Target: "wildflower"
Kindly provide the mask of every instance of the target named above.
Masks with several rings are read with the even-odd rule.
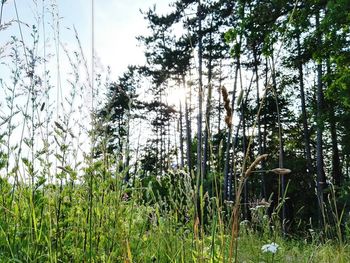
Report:
[[[268,207],[266,208],[270,207],[271,203],[270,205],[270,202],[268,202],[263,198],[259,203],[258,201],[258,205],[265,207]]]
[[[228,205],[233,205],[234,203],[234,202],[229,200],[225,200],[224,203]]]
[[[279,245],[274,242],[273,242],[270,244],[263,245],[261,249],[263,253],[270,252],[273,254],[275,254],[277,251],[279,247]]]
[[[254,208],[257,210],[266,208],[266,206],[264,205],[258,205]]]
[[[249,221],[248,220],[244,220],[239,223],[241,224],[239,225],[244,226],[249,224]]]

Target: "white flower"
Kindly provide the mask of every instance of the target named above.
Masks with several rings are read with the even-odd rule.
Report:
[[[261,249],[263,253],[270,252],[274,254],[276,253],[279,247],[279,245],[273,242],[270,244],[263,245]]]
[[[240,222],[240,225],[243,226],[248,225],[250,222],[248,220],[244,220]]]

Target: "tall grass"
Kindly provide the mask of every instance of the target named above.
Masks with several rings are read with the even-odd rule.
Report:
[[[88,130],[82,123],[87,121],[84,111],[87,88],[91,88],[89,70],[78,35],[73,33],[77,40],[77,49],[73,52],[65,48],[60,41],[59,17],[56,5],[52,5],[50,11],[53,19],[54,41],[56,61],[56,84],[52,85],[47,63],[46,38],[44,33],[44,57],[40,56],[38,50],[40,35],[38,28],[34,26],[30,45],[23,39],[12,38],[6,45],[10,47],[9,59],[6,63],[11,73],[10,79],[1,81],[1,88],[6,97],[4,102],[6,110],[1,112],[0,151],[0,262],[232,262],[233,258],[238,262],[350,262],[350,248],[342,242],[320,244],[315,237],[311,243],[300,240],[288,240],[281,235],[281,224],[277,210],[271,218],[266,216],[266,204],[252,205],[252,221],[241,221],[240,207],[241,203],[240,197],[244,184],[255,167],[266,155],[257,158],[248,169],[238,185],[235,202],[222,203],[221,176],[220,170],[211,171],[212,195],[201,192],[201,223],[196,216],[196,187],[188,171],[174,170],[158,180],[151,178],[146,181],[135,176],[132,184],[126,184],[124,179],[129,169],[119,170],[119,156],[108,153],[106,144],[109,139],[95,120]],[[64,54],[70,65],[70,72],[67,78],[62,78],[60,54]],[[276,253],[262,252],[262,246],[272,242],[280,246]],[[84,142],[97,139],[94,148],[90,150]],[[68,86],[70,92],[63,96],[62,86]],[[96,80],[97,89],[104,85],[100,78]],[[342,219],[335,206],[334,217]],[[341,236],[340,229],[341,220],[337,224],[337,234]],[[4,0],[0,6],[3,10]],[[101,153],[95,157],[94,152]],[[45,32],[45,24],[41,32]]]

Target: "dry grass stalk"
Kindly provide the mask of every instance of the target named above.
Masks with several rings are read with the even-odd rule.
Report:
[[[245,173],[245,177],[247,178],[252,172],[255,167],[262,161],[267,159],[268,155],[269,154],[264,154],[262,155],[257,157],[254,161],[249,167]]]
[[[274,168],[276,169],[272,169],[271,172],[272,172],[279,175],[285,175],[291,173],[291,170],[286,168]]]
[[[230,128],[232,125],[232,109],[230,105],[230,99],[228,97],[229,95],[227,89],[223,86],[221,89],[222,94],[224,103],[224,107],[226,111],[225,122],[228,128]]]
[[[267,159],[268,155],[269,154],[264,154],[262,155],[257,157],[254,161],[249,167],[244,174],[243,178],[240,181],[237,190],[235,202],[233,209],[232,233],[230,248],[230,252],[229,261],[230,263],[232,260],[234,248],[234,243],[235,245],[235,249],[237,254],[237,239],[239,231],[239,220],[240,206],[241,196],[244,186],[245,182],[252,172],[257,165],[262,161]]]

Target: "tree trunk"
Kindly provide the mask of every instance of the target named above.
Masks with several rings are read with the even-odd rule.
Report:
[[[183,115],[182,108],[182,104],[180,101],[180,115],[179,124],[180,136],[179,140],[180,146],[180,168],[182,169],[184,166],[184,153],[183,136]]]
[[[242,149],[244,158],[248,157],[247,156],[247,146],[246,133],[246,129],[245,110],[245,102],[242,102],[241,107],[242,127]],[[243,213],[244,219],[248,219],[249,214],[248,199],[248,180],[245,180],[244,184],[243,195]],[[244,173],[246,171],[241,171]],[[242,177],[244,177],[243,173],[242,175]]]
[[[126,171],[125,180],[127,182],[129,182],[130,178],[130,138],[130,130],[131,112],[131,99],[129,98],[128,108],[127,113],[127,117],[126,130],[127,128],[125,151],[125,158],[124,171]]]
[[[334,185],[339,186],[341,185],[342,177],[342,173],[338,145],[338,141],[336,119],[334,106],[333,106],[335,101],[330,100],[328,104],[329,119],[330,127],[331,138],[332,152],[332,176],[334,184]],[[330,64],[329,60],[327,60],[327,72],[329,76],[332,72],[331,71]]]
[[[164,143],[163,133],[164,125],[162,122],[162,121],[164,117],[163,111],[163,107],[162,102],[163,102],[162,95],[162,91],[160,91],[160,120],[162,120],[158,123],[156,124],[160,126],[160,132],[159,136],[160,140],[160,149],[157,151],[159,151],[160,165],[160,171],[159,175],[163,175],[164,165],[163,154],[165,153],[163,152],[165,141]]]
[[[277,113],[278,125],[279,150],[279,168],[284,168],[284,149],[282,136],[283,132],[281,123],[280,114],[281,116],[279,105],[277,91],[276,73],[275,68],[274,56],[272,54],[272,74],[273,90],[275,101]],[[286,200],[283,200],[286,195],[285,190],[286,192],[286,188],[285,175],[280,175],[281,181],[281,195],[280,197],[283,203],[282,206],[282,234],[285,235],[286,233]]]
[[[166,117],[170,119],[166,120],[168,121],[167,130],[165,136],[167,135],[168,138],[167,143],[167,147],[166,151],[164,155],[164,159],[166,162],[166,171],[168,171],[171,166],[171,161],[169,157],[170,157],[171,143],[171,132],[170,134],[171,126],[170,122],[171,124],[170,116]],[[168,108],[168,103],[167,106]]]
[[[342,175],[340,159],[338,145],[338,139],[336,127],[336,123],[334,110],[333,106],[330,106],[329,113],[330,130],[331,134],[332,154],[332,176],[334,183],[334,185],[339,186],[341,185],[342,179]]]
[[[258,62],[257,51],[255,47],[253,51],[254,62],[255,80],[257,92],[256,94],[257,96],[256,101],[257,105],[257,109],[259,109],[260,105],[260,99],[259,80],[259,75],[258,66],[259,60]],[[261,120],[260,115],[261,114],[257,115],[258,139],[258,155],[259,157],[262,153],[262,145],[261,126]],[[260,176],[262,183],[261,194],[265,199],[265,185],[264,176],[261,172]]]
[[[317,106],[317,124],[316,155],[317,179],[317,195],[319,206],[319,214],[318,218],[321,228],[323,225],[324,208],[324,204],[323,191],[326,185],[326,181],[324,169],[323,146],[323,137],[322,135],[324,128],[322,117],[323,117],[324,101],[323,89],[322,76],[322,62],[320,59],[317,63],[317,90],[316,94]],[[316,31],[320,30],[319,19],[319,13],[316,13]],[[321,34],[317,33],[317,37],[318,45],[321,46]]]
[[[198,88],[198,106],[197,129],[197,170],[196,187],[197,191],[196,198],[196,203],[197,209],[196,214],[198,219],[202,222],[202,213],[200,205],[200,189],[203,184],[202,161],[202,123],[203,115],[202,104],[203,96],[202,73],[202,59],[203,55],[202,38],[202,13],[201,2],[202,1],[198,0],[198,7],[197,11],[198,23],[198,81],[199,79]]]
[[[346,164],[346,170],[345,168],[346,172],[346,178],[349,178],[350,173],[349,175],[350,166],[349,161],[350,163],[350,158],[349,153],[345,158],[346,162],[345,160]]]
[[[263,112],[264,112],[263,122],[264,128],[263,127],[262,142],[262,150],[265,154],[267,150],[267,109],[266,104],[265,102],[263,106],[264,108]],[[267,180],[266,175],[264,172],[262,175],[262,183],[263,187],[262,194],[262,198],[266,201],[269,197],[267,193]],[[268,75],[269,70],[268,63],[268,57],[266,57],[266,59],[265,64],[266,62],[265,69],[265,81],[264,85],[266,89],[268,88],[268,84],[269,80]],[[262,170],[265,170],[266,166],[266,162],[264,159],[261,164],[262,164]]]
[[[185,115],[186,135],[186,155],[188,171],[190,174],[191,175],[192,166],[191,155],[191,148],[192,142],[191,129],[190,110],[189,106],[188,105],[188,97],[191,97],[191,89],[189,92],[189,96],[186,95],[185,104]],[[186,88],[186,84],[185,77],[183,74],[182,79],[182,80],[184,88]],[[192,88],[190,87],[189,87],[190,89]]]
[[[314,169],[313,169],[311,153],[310,142],[310,135],[308,125],[306,107],[306,101],[305,96],[304,85],[303,64],[301,58],[301,54],[300,35],[298,34],[297,38],[298,60],[299,82],[300,93],[301,105],[302,114],[303,130],[304,137],[305,151],[305,156],[307,167],[307,173],[311,183],[311,188],[314,189],[314,185],[313,174]]]
[[[198,0],[198,55],[198,75],[199,79],[198,90],[198,107],[197,128],[197,172],[198,180],[201,179],[202,175],[202,167],[201,169],[202,163],[202,120],[203,116],[202,103],[203,97],[202,76],[202,54],[203,50],[202,45],[202,35],[201,6],[200,0]],[[197,185],[199,188],[199,181]]]
[[[224,200],[228,200],[232,195],[232,171],[230,171],[230,161],[231,157],[230,153],[232,137],[232,124],[228,127],[227,136],[227,143],[225,157],[224,179]],[[237,57],[235,75],[234,84],[231,104],[232,114],[233,116],[234,111],[234,107],[236,98],[237,84],[238,74],[240,67],[240,61],[239,54]]]
[[[222,97],[221,93],[222,83],[222,62],[220,59],[220,68],[219,85],[219,93],[218,110],[218,129],[217,133],[220,134],[221,130],[221,117],[222,119],[221,115],[222,101],[221,102]]]
[[[207,179],[207,168],[211,166],[208,165],[208,157],[210,158],[209,140],[210,134],[210,116],[211,108],[212,86],[212,54],[211,49],[210,49],[208,61],[208,85],[207,89],[208,89],[206,105],[205,124],[204,141],[203,160],[202,169],[203,177]],[[212,45],[212,34],[210,31],[209,40],[210,45]]]

